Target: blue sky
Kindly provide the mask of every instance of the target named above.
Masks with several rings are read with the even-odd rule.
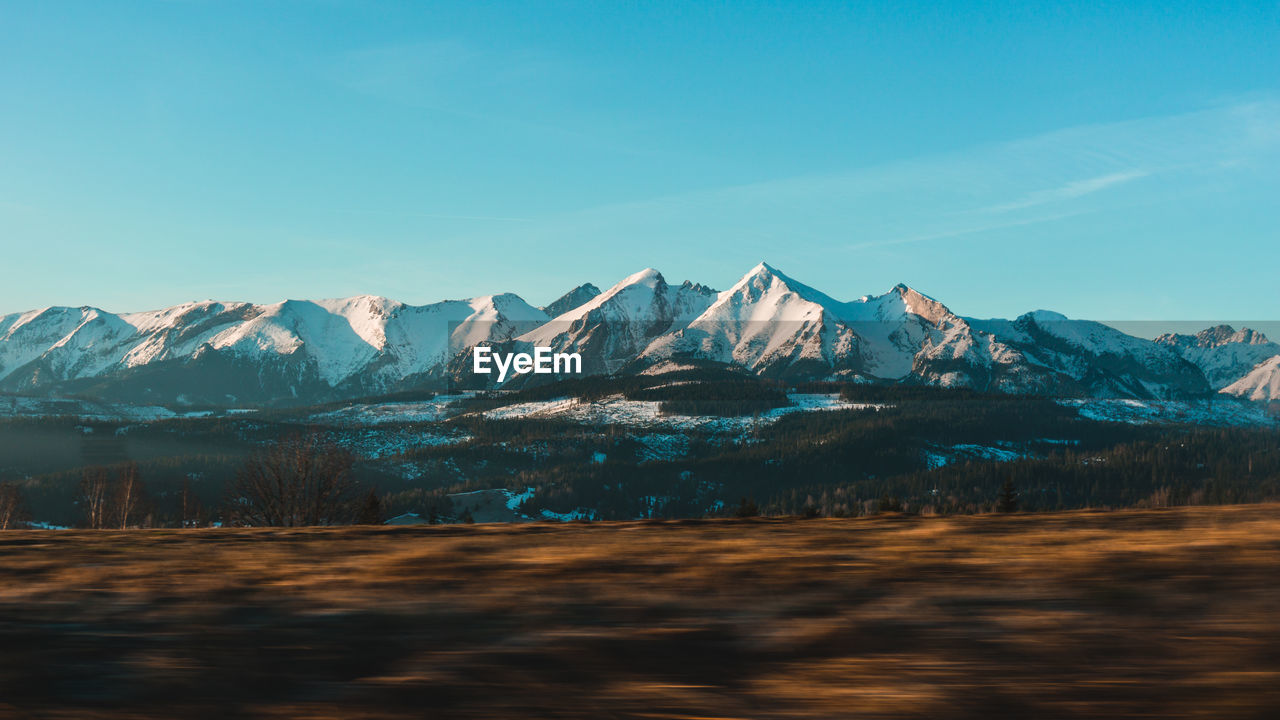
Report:
[[[1280,3],[939,3],[917,9],[859,3],[675,3],[49,2],[0,5],[0,313],[60,303],[136,311],[202,298],[266,301],[372,293],[417,303],[510,290],[539,305],[584,280],[605,286],[645,266],[724,289],[761,259],[834,296],[850,299],[906,282],[968,316],[1010,316],[1045,306],[1076,317],[1143,320],[1278,319],[1280,311]]]

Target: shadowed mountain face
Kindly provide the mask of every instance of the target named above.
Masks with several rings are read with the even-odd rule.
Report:
[[[1216,390],[1222,390],[1239,382],[1270,359],[1280,355],[1280,345],[1269,340],[1261,333],[1245,328],[1237,330],[1227,325],[1219,325],[1192,335],[1166,334],[1156,338],[1155,342],[1172,348],[1183,357],[1201,369],[1210,385]],[[1239,395],[1249,394],[1232,389],[1226,392]]]
[[[904,285],[851,301],[841,301],[762,263],[723,293],[692,282],[672,286],[656,269],[642,270],[603,292],[591,284],[582,285],[541,309],[510,293],[417,306],[371,296],[262,305],[210,302],[192,303],[158,311],[117,315],[94,308],[52,308],[0,317],[0,391],[53,395],[72,393],[127,402],[223,406],[310,403],[421,388],[440,388],[466,374],[469,349],[483,342],[511,352],[541,347],[580,354],[585,374],[659,372],[691,363],[719,363],[771,377],[933,385],[1005,392],[1151,399],[1199,397],[1218,391],[1259,400],[1275,398],[1275,363],[1280,347],[1252,330],[1218,326],[1195,335],[1167,335],[1148,342],[1101,324],[1039,310],[1011,320],[961,318],[938,301]]]
[[[541,309],[550,317],[554,318],[581,306],[603,293],[596,286],[590,283],[586,283],[575,288]]]

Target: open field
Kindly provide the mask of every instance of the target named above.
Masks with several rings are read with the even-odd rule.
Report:
[[[1264,718],[1280,714],[1280,505],[969,517],[538,524],[312,530],[65,531],[0,533],[0,716],[77,718],[178,717],[529,717],[616,718],[1061,717]]]

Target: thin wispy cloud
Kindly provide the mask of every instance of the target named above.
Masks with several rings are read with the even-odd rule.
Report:
[[[1071,181],[1054,188],[1031,192],[1015,201],[982,208],[981,212],[996,213],[1005,213],[1082,197],[1142,178],[1148,177],[1151,173],[1144,170],[1130,170],[1111,173],[1081,180]]]
[[[990,231],[1027,226],[1058,221],[1091,213],[1091,209],[1040,216],[1023,219],[988,223],[946,231],[857,243],[846,248],[852,250],[880,247],[961,237]]]
[[[791,251],[800,252],[810,242],[828,252],[833,245],[845,250],[972,237],[1008,228],[1052,223],[1124,207],[1151,207],[1177,201],[1204,183],[1249,182],[1250,172],[1270,173],[1272,165],[1262,160],[1280,152],[1280,136],[1260,130],[1280,121],[1280,101],[1253,101],[1191,113],[1062,129],[1034,137],[837,173],[787,178],[618,203],[538,219],[520,229],[526,241],[566,245],[616,238],[643,241],[648,248],[669,246],[673,251],[692,243],[739,237],[786,241]]]

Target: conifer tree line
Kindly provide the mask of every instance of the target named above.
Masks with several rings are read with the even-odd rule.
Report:
[[[731,517],[739,513],[833,517],[888,513],[953,514],[1280,501],[1280,432],[1273,428],[1213,428],[1190,425],[1133,425],[1090,420],[1052,399],[932,388],[812,383],[799,385],[695,371],[687,378],[586,379],[510,392],[503,399],[625,396],[662,403],[712,404],[742,399],[726,416],[754,406],[748,416],[702,429],[638,428],[621,424],[586,425],[557,418],[496,419],[465,413],[442,422],[349,428],[304,426],[283,416],[88,427],[65,420],[11,421],[0,435],[0,527],[16,527],[32,517],[55,524],[96,528],[332,525],[375,522],[411,512],[427,522],[459,522],[473,509],[450,496],[495,488],[534,493],[519,509],[529,517],[583,511],[598,519]],[[860,408],[762,418],[760,410],[792,392],[836,392]],[[57,454],[82,453],[83,466],[43,473],[5,471],[25,456],[30,467]],[[362,448],[396,438],[411,441],[394,454],[368,455]],[[414,437],[443,434],[458,438],[447,443],[413,444]],[[478,396],[462,404],[484,406],[498,398]]]

